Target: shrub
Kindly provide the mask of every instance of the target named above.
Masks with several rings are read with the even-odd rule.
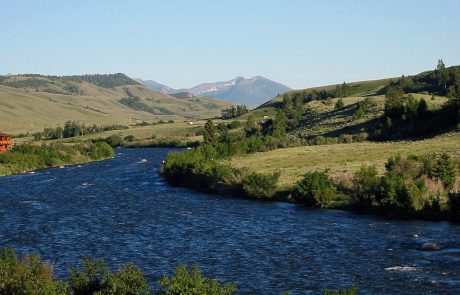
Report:
[[[356,183],[354,199],[354,204],[359,208],[366,208],[370,207],[378,192],[380,182],[380,178],[378,175],[377,168],[374,166],[362,166],[359,171],[355,175],[356,179]]]
[[[332,181],[327,173],[319,171],[306,173],[304,178],[298,182],[295,189],[297,198],[304,201],[307,205],[311,206],[320,207],[326,207],[330,202],[335,195],[336,189]]]
[[[449,188],[453,186],[455,182],[456,173],[455,169],[454,164],[450,155],[446,153],[443,153],[437,157],[436,161],[436,165],[433,170],[433,176],[441,180],[446,187]]]
[[[112,157],[114,154],[113,148],[108,144],[104,142],[98,142],[91,145],[90,144],[89,151],[89,155],[92,160],[96,160],[103,159],[110,157]]]
[[[335,106],[336,109],[340,109],[344,107],[345,105],[343,99],[344,98],[339,98],[336,103]]]
[[[198,266],[193,265],[190,272],[189,272],[184,264],[177,267],[174,278],[165,276],[160,280],[160,291],[156,294],[163,295],[176,295],[180,294],[195,295],[228,295],[235,294],[237,290],[236,284],[222,284],[216,279],[207,278],[203,276]]]
[[[110,270],[104,260],[91,260],[87,257],[84,256],[83,269],[75,268],[71,269],[70,277],[69,281],[74,295],[99,294],[131,294],[135,295],[150,294],[150,288],[146,282],[144,274],[137,268],[131,264],[124,265],[119,273],[110,271]]]
[[[10,294],[29,295],[38,294],[61,295],[68,294],[68,285],[63,282],[56,282],[53,277],[52,267],[49,263],[43,262],[37,254],[26,255],[21,261],[17,256],[14,250],[7,248],[0,250],[0,294]]]
[[[117,147],[123,145],[123,140],[120,135],[112,135],[105,139],[106,143],[113,147]]]
[[[134,141],[134,138],[136,138],[132,135],[128,135],[124,137],[124,141],[130,142]]]
[[[271,174],[263,174],[254,172],[243,178],[242,184],[243,190],[247,195],[253,198],[260,199],[266,199],[272,197],[276,190],[278,181],[281,173],[277,171]]]
[[[426,189],[426,185],[423,179],[417,179],[415,180],[408,178],[402,174],[398,174],[390,171],[386,173],[386,174],[382,179],[379,192],[376,197],[379,204],[385,209],[398,209],[421,210],[425,204],[424,195]]]

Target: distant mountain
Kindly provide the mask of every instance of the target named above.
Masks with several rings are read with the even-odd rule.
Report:
[[[143,80],[139,78],[137,78],[133,80],[135,80],[145,86],[149,88],[162,93],[167,94],[177,93],[179,91],[178,90],[171,88],[165,85],[164,85],[152,80]]]
[[[172,94],[173,93],[189,93],[195,96],[202,97],[204,96],[218,98],[229,101],[236,104],[244,104],[250,106],[257,106],[277,96],[292,89],[282,84],[272,81],[261,76],[257,76],[246,80],[244,77],[240,77],[227,81],[201,84],[189,89],[184,89],[176,90],[169,87],[150,80],[146,81],[139,79],[136,80],[145,86],[160,92]]]

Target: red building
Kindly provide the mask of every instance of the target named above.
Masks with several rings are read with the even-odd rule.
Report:
[[[10,135],[3,133],[0,132],[0,152],[6,151],[12,148],[13,143],[11,139],[11,135]]]

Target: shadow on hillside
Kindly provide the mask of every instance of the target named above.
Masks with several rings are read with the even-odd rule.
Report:
[[[308,129],[313,128],[317,126],[322,125],[326,126],[330,128],[336,128],[346,123],[351,122],[351,118],[353,114],[358,107],[358,102],[344,107],[339,109],[336,109],[322,113],[318,114],[311,110],[307,110],[307,111],[303,119],[301,120],[300,125]],[[328,122],[327,124],[324,122]]]

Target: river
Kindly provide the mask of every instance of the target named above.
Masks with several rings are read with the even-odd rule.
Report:
[[[159,165],[171,149],[118,149],[114,160],[65,167],[40,170],[34,173],[0,177],[0,247],[11,247],[22,253],[37,252],[45,259],[53,262],[56,275],[61,278],[68,276],[68,266],[81,263],[81,255],[105,259],[113,268],[123,263],[132,262],[143,269],[153,287],[162,274],[171,274],[178,264],[199,264],[205,275],[215,276],[224,281],[238,283],[241,293],[264,294],[280,294],[282,290],[291,290],[293,294],[321,294],[324,288],[358,286],[360,294],[460,294],[460,224],[445,222],[399,221],[332,210],[314,210],[291,204],[218,197],[168,185],[159,173]],[[438,242],[442,247],[440,251],[428,251],[418,249],[425,242]]]

